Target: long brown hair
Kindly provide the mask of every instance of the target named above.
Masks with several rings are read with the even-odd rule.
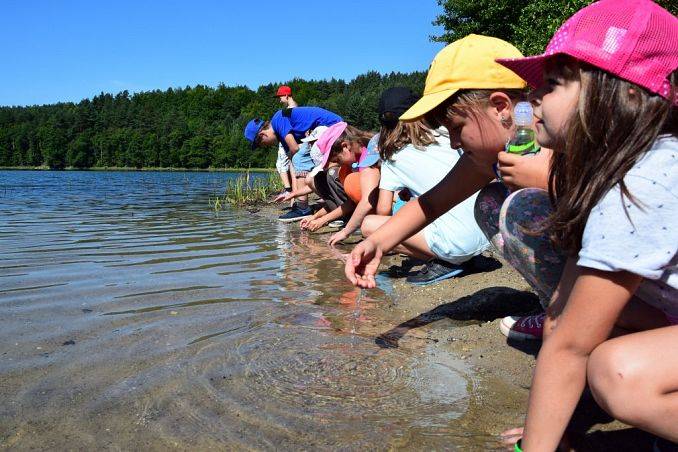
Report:
[[[334,141],[330,150],[329,160],[341,152],[343,142],[357,142],[361,144],[361,146],[365,147],[374,134],[370,132],[366,132],[350,125],[348,125],[342,134]]]
[[[383,124],[381,125],[379,140],[379,153],[382,160],[390,160],[394,154],[405,146],[411,144],[418,149],[422,150],[427,146],[436,142],[434,135],[425,120],[421,119],[413,122],[407,122],[397,121],[393,127]]]
[[[667,133],[676,136],[678,131],[676,109],[669,100],[650,93],[641,87],[594,67],[582,65],[577,67],[581,88],[576,111],[568,121],[563,152],[555,152],[551,162],[549,177],[549,195],[555,210],[547,223],[553,243],[572,255],[581,249],[582,237],[586,222],[592,209],[610,189],[619,184],[621,201],[625,197],[642,209],[642,203],[635,199],[628,189],[623,179],[627,173],[652,146],[659,134]],[[672,89],[669,99],[673,99],[676,87],[676,71],[670,77]]]

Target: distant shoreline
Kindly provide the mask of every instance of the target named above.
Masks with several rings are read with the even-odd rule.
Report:
[[[25,171],[35,170],[40,171],[95,171],[132,172],[137,171],[146,172],[240,172],[263,173],[275,172],[275,168],[207,168],[203,169],[197,168],[184,168],[146,167],[142,168],[126,167],[102,167],[80,168],[68,167],[61,170],[54,169],[44,166],[0,166],[0,170]]]

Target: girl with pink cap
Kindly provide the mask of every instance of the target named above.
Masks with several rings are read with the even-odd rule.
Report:
[[[349,174],[342,180],[336,181],[331,171],[325,171],[317,174],[314,181],[316,188],[324,199],[330,198],[337,191],[342,191],[344,195],[335,201],[336,208],[324,208],[317,212],[313,217],[302,222],[301,227],[313,231],[332,221],[342,218],[348,218],[347,224],[342,230],[346,234],[334,235],[330,238],[330,245],[343,239],[360,226],[362,219],[374,209],[376,204],[376,193],[378,189],[380,174],[378,167],[378,154],[374,148],[377,140],[372,140],[373,135],[351,126],[343,121],[329,127],[318,139],[317,144],[322,156],[321,167],[326,168],[332,164],[339,168],[354,168],[356,172]],[[329,184],[334,185],[334,190],[330,190]]]
[[[544,225],[522,234],[548,236],[568,259],[548,315],[550,320],[537,361],[524,428],[505,433],[513,438],[523,434],[521,442],[515,444],[515,450],[538,451],[556,450],[586,384],[600,406],[616,419],[650,432],[669,442],[678,443],[678,221],[678,19],[650,0],[601,0],[579,11],[557,31],[542,56],[496,60],[536,87],[534,98],[537,141],[555,151],[550,168],[548,192],[520,190],[510,196],[530,199],[534,205],[552,205]]]

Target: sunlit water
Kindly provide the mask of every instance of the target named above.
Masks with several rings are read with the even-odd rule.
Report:
[[[208,197],[224,189],[229,173],[0,172],[0,446],[16,448],[181,448],[324,449],[453,448],[490,441],[484,433],[461,428],[455,423],[468,409],[472,381],[461,363],[424,342],[415,347],[381,348],[374,337],[394,326],[384,306],[390,303],[388,291],[369,291],[361,295],[344,281],[339,253],[324,244],[323,239],[300,232],[296,225],[283,225],[268,215],[229,209],[216,213],[209,208]]]

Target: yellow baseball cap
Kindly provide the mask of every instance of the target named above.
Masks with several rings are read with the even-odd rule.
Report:
[[[429,69],[422,98],[401,116],[400,120],[406,121],[418,119],[439,105],[461,89],[514,89],[526,87],[526,82],[512,71],[494,61],[499,58],[521,58],[523,54],[516,48],[507,42],[497,38],[471,34],[446,46],[435,57]]]

